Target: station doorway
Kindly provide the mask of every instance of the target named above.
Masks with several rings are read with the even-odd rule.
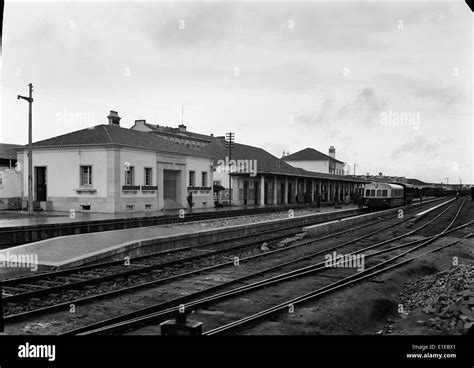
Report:
[[[47,184],[46,171],[46,167],[35,167],[35,195],[36,201],[46,201],[47,199]]]
[[[163,170],[163,185],[164,183],[163,195],[164,199],[175,201],[177,200],[177,171],[169,170]]]

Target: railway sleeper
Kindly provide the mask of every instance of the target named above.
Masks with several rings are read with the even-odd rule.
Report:
[[[43,285],[47,287],[52,286],[60,286],[64,285],[64,282],[55,281],[51,280],[41,280],[40,282],[40,286]]]
[[[63,280],[67,282],[68,281],[77,282],[81,282],[88,279],[89,278],[81,278],[74,276],[57,276],[58,279]]]
[[[20,293],[25,293],[23,292],[27,291],[27,290],[20,288],[9,286],[3,286],[3,295],[8,294],[6,293],[13,295]]]

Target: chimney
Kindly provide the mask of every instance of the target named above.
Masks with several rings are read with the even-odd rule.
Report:
[[[335,159],[336,150],[334,146],[330,146],[329,149],[329,156]]]
[[[121,119],[116,111],[111,110],[108,116],[107,117],[109,122],[108,123],[109,125],[113,125],[120,126],[120,121]]]
[[[179,131],[182,132],[186,132],[186,126],[184,124],[180,124],[179,126],[178,124]]]
[[[144,131],[148,131],[151,129],[145,126],[146,122],[146,120],[144,119],[138,119],[134,121],[136,122],[132,128],[129,128],[133,130]]]

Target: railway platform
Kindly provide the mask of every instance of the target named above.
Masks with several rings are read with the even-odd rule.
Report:
[[[43,269],[52,267],[63,268],[77,266],[124,254],[132,256],[140,255],[147,251],[157,251],[171,249],[209,241],[214,241],[228,237],[237,236],[243,233],[249,233],[278,228],[282,225],[298,218],[302,226],[316,220],[331,220],[341,216],[347,216],[361,212],[356,206],[346,205],[342,208],[327,207],[308,209],[300,214],[296,210],[293,218],[289,218],[287,212],[272,213],[258,216],[248,216],[218,219],[204,222],[184,223],[169,225],[160,225],[66,236],[61,236],[0,250],[0,258],[10,257],[18,257],[22,255],[33,255],[37,257],[38,267]]]
[[[141,212],[119,213],[103,213],[75,212],[73,218],[69,212],[57,211],[35,212],[33,216],[29,217],[27,211],[18,211],[4,210],[0,212],[0,228],[59,224],[64,224],[88,222],[103,221],[125,219],[137,219],[147,217],[159,217],[178,214],[178,210],[153,211]],[[231,208],[227,207],[198,209],[191,212],[187,207],[184,213],[191,214],[208,213],[229,211],[234,211],[238,212],[247,209],[261,208],[261,206],[232,206]],[[268,208],[274,206],[265,206]]]
[[[238,206],[189,211],[185,209],[179,210],[170,210],[163,212],[122,213],[118,214],[75,213],[72,219],[69,214],[49,212],[41,215],[35,213],[34,217],[1,219],[8,211],[0,211],[0,249],[61,236],[135,228],[159,225],[165,225],[210,219],[278,212],[290,209],[302,209],[315,208],[314,204],[291,204],[275,206]],[[330,203],[324,205],[330,207]]]

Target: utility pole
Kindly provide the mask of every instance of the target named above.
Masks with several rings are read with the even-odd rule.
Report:
[[[29,102],[29,125],[28,130],[29,128],[28,137],[28,214],[31,215],[33,214],[33,198],[32,191],[33,193],[32,187],[33,183],[32,172],[32,107],[33,99],[32,94],[33,90],[33,86],[30,82],[29,87],[29,97],[26,97],[18,95],[18,99],[23,99]]]
[[[4,331],[4,325],[3,308],[3,304],[2,287],[2,282],[0,282],[0,333],[3,333]]]
[[[226,145],[228,149],[229,156],[228,161],[230,164],[231,158],[232,148],[234,144],[234,142],[235,134],[231,132],[227,133],[226,134]],[[232,198],[231,175],[231,170],[229,166],[228,168],[229,182],[229,207],[231,207]]]

